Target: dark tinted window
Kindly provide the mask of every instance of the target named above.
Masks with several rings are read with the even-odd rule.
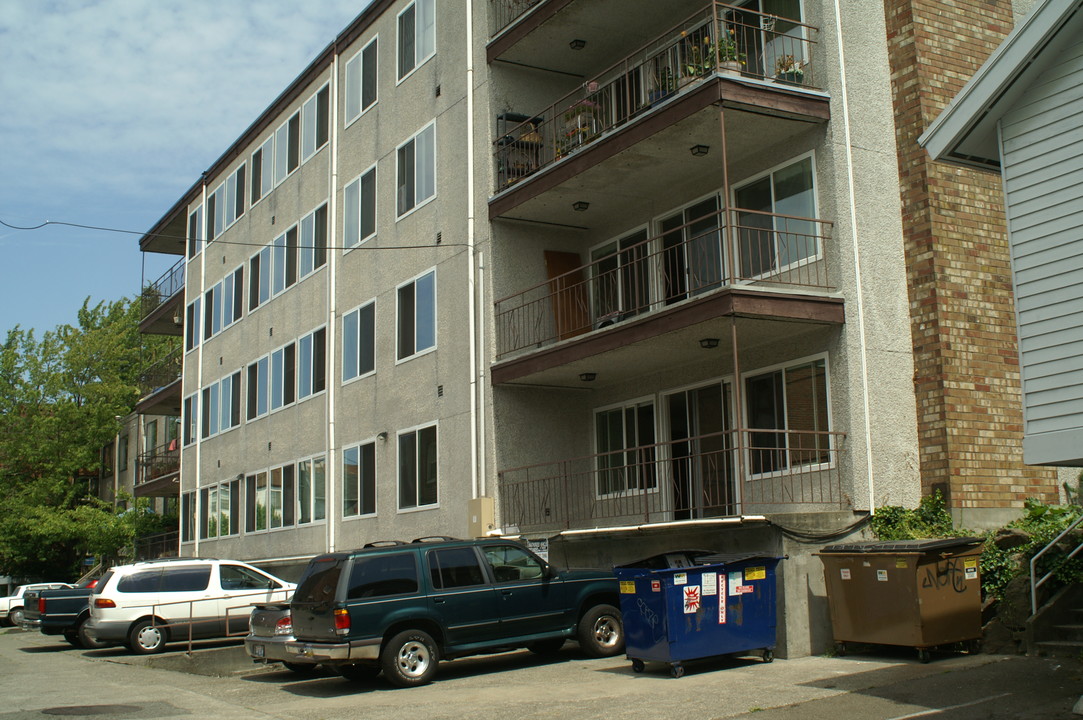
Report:
[[[135,593],[157,592],[159,589],[159,579],[161,572],[159,568],[144,570],[135,572],[122,578],[118,581],[117,588],[118,592]]]
[[[167,567],[162,572],[162,584],[161,591],[166,592],[187,592],[204,590],[208,588],[211,568],[209,565],[173,567]]]
[[[245,567],[228,565],[220,565],[221,585],[223,590],[263,589],[268,588],[279,588],[279,584],[270,578]]]
[[[347,597],[353,599],[378,597],[418,592],[418,575],[414,553],[393,553],[367,557],[355,558],[350,576]]]
[[[109,583],[113,575],[113,571],[110,569],[105,573],[97,584],[92,588],[92,594],[100,594]]]
[[[431,551],[428,555],[432,582],[435,588],[444,589],[480,585],[486,582],[480,563],[472,547],[450,548]]]
[[[345,561],[332,558],[314,560],[309,563],[300,581],[293,597],[294,601],[314,603],[333,602],[341,573],[342,566]]]

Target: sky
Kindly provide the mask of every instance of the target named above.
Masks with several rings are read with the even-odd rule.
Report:
[[[134,231],[123,233],[55,226],[21,232],[0,224],[0,342],[16,324],[39,335],[61,324],[74,323],[78,309],[88,296],[93,303],[137,295],[143,281],[152,282],[178,258],[138,251],[138,237],[166,213],[232,143],[371,0],[0,0],[0,222],[24,228],[55,221]]]

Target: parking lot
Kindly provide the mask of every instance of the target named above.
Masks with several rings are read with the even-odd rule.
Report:
[[[380,679],[356,684],[326,673],[303,679],[289,672],[250,665],[239,656],[235,642],[203,643],[190,659],[180,648],[154,657],[132,657],[119,648],[83,652],[41,634],[10,630],[0,633],[0,720],[55,717],[176,718],[261,718],[320,719],[370,717],[453,718],[560,719],[680,720],[755,716],[756,720],[865,718],[896,720],[913,717],[1066,719],[1083,689],[1083,665],[1080,661],[985,655],[943,655],[922,666],[910,651],[883,651],[839,658],[811,657],[765,664],[754,658],[691,662],[684,678],[673,680],[662,666],[649,666],[644,674],[635,674],[625,658],[587,660],[571,642],[554,659],[543,659],[522,651],[442,663],[436,682],[421,688],[393,689]],[[222,673],[223,677],[195,674],[190,671]]]

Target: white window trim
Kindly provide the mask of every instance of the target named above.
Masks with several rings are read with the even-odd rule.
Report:
[[[272,192],[282,184],[303,165],[301,144],[302,144],[303,127],[302,112],[303,106],[299,106],[290,113],[283,122],[278,125],[273,132],[274,144],[272,150],[273,161],[272,172]],[[298,119],[299,134],[298,139],[298,166],[292,170],[287,170],[280,180],[276,179],[278,154],[278,134],[283,128],[288,126],[290,122],[296,115]],[[286,136],[288,142],[289,131],[287,127]],[[286,156],[288,166],[288,148]]]
[[[439,346],[439,295],[437,267],[433,266],[395,287],[395,322],[394,353],[396,366],[436,351]],[[399,293],[400,289],[417,281],[432,272],[433,277],[433,296],[434,300],[433,321],[433,334],[434,342],[432,346],[420,351],[416,351],[416,313],[417,309],[416,300],[416,288],[414,309],[415,315],[415,352],[403,358],[398,359],[398,344],[400,328],[400,322]]]
[[[201,541],[206,542],[227,538],[240,537],[240,527],[231,527],[232,532],[224,535],[222,534],[200,538]],[[227,480],[209,483],[200,487],[194,492],[214,488],[220,493],[223,486],[228,487],[232,481]],[[200,528],[200,520],[197,515],[195,533],[198,537]],[[238,495],[243,495],[243,480],[238,486]],[[240,526],[243,519],[243,514],[239,512],[237,525]],[[231,508],[235,505],[236,499],[231,491]],[[208,522],[210,520],[208,512]]]
[[[439,151],[437,145],[436,120],[433,119],[397,146],[394,151],[395,165],[394,187],[396,222],[403,220],[436,199],[439,195],[437,178],[438,158]],[[433,194],[420,202],[416,200],[417,163],[416,140],[428,127],[433,127]],[[411,142],[415,142],[414,167],[415,195],[415,205],[403,214],[398,215],[398,200],[397,195],[399,171],[398,162],[398,156],[399,150]]]
[[[341,314],[341,329],[340,336],[342,340],[341,344],[344,350],[345,344],[345,318],[352,313],[360,310],[369,305],[373,306],[374,320],[377,308],[377,298],[374,297]],[[374,356],[373,369],[369,371],[346,380],[342,380],[340,384],[343,386],[349,385],[369,377],[376,375],[376,359],[378,356],[375,346],[375,339],[376,323],[374,323]],[[345,368],[341,355],[338,359],[340,372],[339,377],[345,377]],[[396,301],[397,299],[397,289],[396,291]]]
[[[262,175],[267,162],[267,157],[261,157],[261,176],[256,178],[254,172],[249,172],[251,184],[247,193],[246,203],[249,211],[261,202],[274,191],[274,176],[273,172],[274,150],[274,143],[275,135],[273,131],[270,135],[256,145],[255,149],[249,154],[248,163],[249,168],[254,168],[255,165],[253,159],[256,153],[265,149],[268,144],[270,145],[271,165],[271,188],[265,193],[263,193],[262,186]],[[255,186],[257,179],[261,190],[261,195],[259,199],[254,202],[251,201],[251,187]]]
[[[824,361],[825,388],[825,400],[827,412],[828,429],[824,432],[829,433],[829,461],[825,463],[816,463],[793,465],[783,470],[760,473],[752,473],[751,468],[750,448],[743,447],[745,474],[744,478],[746,482],[763,480],[790,475],[794,467],[801,468],[801,472],[818,472],[832,469],[836,466],[835,443],[833,433],[834,423],[832,409],[831,386],[831,369],[829,353],[823,352],[748,371],[741,374],[741,394],[745,399],[741,424],[745,433],[750,434],[757,430],[749,427],[747,395],[745,391],[745,382],[749,378],[774,372],[788,368],[811,364],[821,359]],[[785,428],[777,429],[788,433],[789,418],[788,414],[784,419]],[[784,452],[790,452],[787,447]]]
[[[201,389],[197,389],[196,392],[190,394],[182,398],[182,415],[180,441],[181,449],[195,446],[201,442]],[[185,442],[184,437],[186,431],[191,431],[191,442]],[[188,403],[192,409],[190,415],[183,412],[186,403]]]
[[[296,225],[298,238],[297,253],[297,279],[294,284],[284,289],[281,294],[301,283],[302,281],[324,269],[328,264],[327,256],[330,251],[329,246],[330,234],[330,225],[333,220],[331,216],[329,199],[325,199],[303,215]],[[317,211],[323,207],[327,208],[326,215],[324,245],[324,264],[315,267],[306,274],[302,275],[300,259],[302,250],[302,228],[304,221],[310,217],[314,218]],[[313,262],[315,262],[315,251],[313,247]]]
[[[379,56],[377,51],[376,62],[377,67],[375,72],[377,88],[376,98],[368,108],[363,107],[363,95],[360,95],[363,85],[360,76],[358,86],[360,109],[358,114],[352,117],[344,117],[347,110],[345,106],[345,90],[343,94],[344,129],[348,128],[371,110],[378,106],[379,100]],[[364,68],[363,53],[375,42],[380,41],[378,32],[362,45],[360,49],[343,64],[343,86],[346,87],[346,66],[354,60],[358,61],[363,75]]]
[[[327,341],[328,333],[326,324],[323,324],[300,336],[294,341],[295,347],[295,399],[292,405],[297,405],[324,394],[327,390],[329,376],[327,364]],[[302,398],[299,397],[301,380],[300,375],[300,341],[306,337],[314,337],[317,332],[324,329],[324,388],[318,391],[314,391]],[[310,372],[315,370],[315,365],[311,365]],[[282,409],[288,406],[283,405]]]
[[[598,447],[597,426],[597,417],[599,413],[620,409],[634,408],[645,403],[651,403],[654,409],[653,418],[655,441],[656,446],[663,442],[658,439],[661,428],[661,420],[659,416],[659,397],[655,394],[651,394],[594,408],[591,417],[593,427],[591,428],[593,456],[596,458],[594,472],[598,472],[597,459],[600,454]],[[596,481],[592,489],[595,498],[599,500],[609,500],[640,496],[646,494],[653,494],[661,492],[662,484],[657,475],[657,464],[667,459],[656,453],[654,472],[655,476],[655,487],[646,489],[627,489],[613,493],[599,493]],[[626,450],[612,452],[628,452]]]
[[[294,469],[294,496],[295,502],[297,495],[297,460],[290,460],[261,468],[244,472],[241,488],[245,499],[239,522],[241,526],[245,526],[247,519],[247,480],[249,476],[255,476],[263,473],[267,475],[268,489],[268,498],[270,493],[270,480],[272,471],[278,469],[280,470],[292,465]],[[270,527],[269,504],[268,502],[268,518],[267,516],[268,527],[262,529],[244,530],[243,535],[261,535],[286,531],[293,531],[300,527],[312,527],[319,523],[309,523],[302,526],[298,524],[295,517],[293,524],[289,525],[284,524],[280,527]],[[286,507],[283,500],[283,509]]]
[[[198,421],[199,441],[204,442],[220,436],[238,428],[244,424],[244,402],[246,395],[241,390],[246,372],[246,367],[226,373],[214,381],[202,387],[196,394],[199,398],[200,411]],[[240,417],[237,424],[225,429],[220,428],[217,432],[209,434],[205,437],[202,436],[202,420],[205,409],[202,402],[202,391],[218,384],[219,388],[219,408],[221,407],[221,384],[223,380],[240,372],[237,382],[237,390],[241,407]],[[222,413],[219,409],[219,420]]]
[[[422,58],[417,57],[417,42],[418,30],[416,6],[418,0],[413,0],[396,15],[395,26],[396,41],[394,58],[396,76],[398,72],[399,47],[401,43],[398,30],[401,16],[407,12],[411,7],[415,7],[415,25],[414,29],[415,37],[415,55],[413,68],[400,78],[396,79],[396,87],[407,80],[432,58],[436,56],[436,30],[439,26],[437,15],[436,0],[432,0],[433,4],[434,35],[433,42],[433,52]]]
[[[300,104],[299,112],[301,116],[300,125],[299,150],[299,158],[298,169],[320,154],[322,150],[330,145],[330,127],[332,111],[330,95],[330,81],[327,81],[317,89]],[[318,131],[318,96],[325,88],[328,92],[328,119],[327,138],[322,145],[316,145],[312,153],[306,157],[304,153],[304,145],[307,129],[304,119],[304,108],[311,101],[316,102],[315,109],[317,126],[314,131]]]
[[[294,460],[295,474],[294,500],[296,504],[295,511],[295,522],[293,528],[306,527],[313,527],[326,524],[328,515],[333,507],[333,503],[329,501],[327,494],[327,480],[329,463],[327,459],[327,453],[318,453]],[[323,459],[325,467],[324,493],[325,517],[321,519],[316,519],[302,523],[300,519],[300,464],[306,462],[313,462],[318,459]]]
[[[593,257],[595,251],[611,244],[616,246],[615,254],[618,258],[618,268],[622,267],[619,260],[620,250],[619,243],[621,239],[642,231],[646,232],[646,240],[649,290],[652,300],[649,307],[640,312],[643,313],[652,312],[660,307],[659,301],[654,299],[661,295],[661,283],[659,254],[661,250],[660,243],[660,237],[652,238],[650,221],[632,227],[627,230],[589,248],[587,252],[587,281],[589,310],[592,317],[591,323],[593,331],[593,325],[599,318],[595,316],[593,284],[598,281],[598,277],[595,273],[595,261]],[[623,287],[620,283],[623,276],[618,272],[618,288],[623,296]]]
[[[213,295],[215,288],[221,286],[224,294],[225,288],[225,282],[227,278],[233,277],[235,282],[237,270],[242,270],[242,301],[247,301],[247,287],[245,287],[247,270],[246,268],[247,262],[235,268],[209,287],[201,296],[201,302],[206,304],[206,294],[209,292]],[[246,313],[246,309],[242,304],[240,315],[237,319],[229,319],[228,322],[224,316],[220,319],[221,324],[218,331],[204,338],[201,334],[201,342],[208,342],[223,333],[229,328],[243,320]],[[201,317],[201,323],[205,323],[205,314],[206,310],[204,306],[201,310],[203,314]],[[236,286],[234,283],[234,307],[236,307]],[[224,313],[224,304],[221,305]],[[201,327],[201,333],[204,328]]]
[[[203,342],[202,334],[203,330],[203,295],[199,294],[191,302],[185,303],[184,310],[184,334],[181,339],[184,344],[184,355],[194,352],[199,349]],[[191,348],[187,348],[187,339],[192,330],[188,321],[188,308],[193,305],[198,305],[193,314],[195,327],[195,341]]]
[[[358,186],[359,209],[358,226],[360,236],[360,212],[361,208],[360,197],[360,180],[370,172],[374,172],[376,187],[373,212],[375,221],[373,233],[367,236],[361,236],[356,244],[343,248],[343,256],[363,245],[378,236],[378,223],[380,204],[378,188],[379,184],[379,178],[378,163],[374,163],[344,185],[342,193],[342,204],[343,222],[342,237],[346,242],[345,224],[346,220],[345,215],[346,202],[345,200],[346,188],[356,182]]]
[[[375,452],[377,445],[378,438],[374,436],[344,446],[339,454],[342,458],[341,479],[343,490],[345,489],[345,476],[344,459],[345,451],[354,448],[359,448],[364,445],[370,444],[374,445],[374,461],[373,469],[375,490],[379,485],[378,481],[380,461],[378,452]],[[374,512],[351,515],[345,515],[344,501],[340,503],[340,519],[345,520],[353,520],[378,517],[380,508],[379,493],[374,492]],[[396,498],[398,493],[397,480],[396,476]],[[439,441],[439,430],[437,440]]]
[[[440,500],[444,494],[440,491],[440,480],[442,475],[440,463],[440,455],[441,433],[439,427],[439,420],[421,424],[396,431],[395,452],[395,482],[396,514],[404,514],[439,509],[441,505]],[[431,427],[436,427],[437,443],[436,447],[437,467],[437,502],[433,504],[416,506],[408,508],[399,507],[400,483],[401,479],[399,475],[399,441],[402,435],[418,432]]]

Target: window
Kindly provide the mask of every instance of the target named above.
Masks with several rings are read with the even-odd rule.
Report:
[[[247,420],[252,420],[262,416],[268,412],[269,362],[269,356],[265,356],[248,366],[247,376]]]
[[[222,233],[225,228],[225,222],[224,215],[226,202],[225,195],[224,184],[220,184],[215,190],[208,194],[207,199],[207,237],[211,242],[215,239]]]
[[[402,433],[398,437],[398,462],[399,506],[400,510],[436,504],[438,500],[437,485],[437,426],[434,425]]]
[[[243,307],[243,273],[244,269],[243,264],[209,290],[204,293],[204,319],[203,332],[204,340],[209,339],[241,318]]]
[[[304,217],[300,224],[300,239],[297,262],[299,279],[302,279],[326,264],[327,242],[327,205],[324,204]]]
[[[181,500],[180,524],[181,530],[181,542],[192,542],[195,538],[195,491],[182,493]]]
[[[240,424],[240,388],[241,372],[238,371],[202,389],[202,414],[201,437],[205,439],[211,437],[234,427]]]
[[[592,317],[595,328],[605,327],[651,308],[651,258],[647,242],[647,229],[643,229],[597,247],[591,251],[591,289]]]
[[[214,231],[210,232],[209,236],[212,240],[216,238],[244,214],[245,202],[245,172],[246,166],[242,163],[215,191],[208,201],[209,209],[214,201],[214,211],[208,210],[210,216],[215,218]]]
[[[116,588],[118,592],[129,593],[150,593],[159,591],[162,570],[158,568],[153,569],[138,571],[121,578],[118,582]]]
[[[239,520],[240,480],[232,481],[209,486],[201,489],[201,504],[200,537],[205,540],[239,534]]]
[[[200,343],[200,329],[202,316],[200,310],[200,298],[196,297],[186,308],[185,337],[185,352],[190,351],[196,348]]]
[[[222,590],[238,590],[278,588],[282,586],[278,582],[267,576],[245,567],[233,565],[221,564],[220,569],[220,582]]]
[[[271,288],[270,278],[271,268],[271,246],[266,246],[251,258],[249,262],[249,311],[253,310],[269,300]]]
[[[486,584],[486,579],[474,547],[469,547],[449,548],[429,551],[428,556],[432,584],[435,589],[448,589]]]
[[[343,516],[371,515],[376,513],[375,484],[375,444],[371,442],[343,450]]]
[[[435,269],[398,289],[397,359],[402,360],[436,346],[436,314]]]
[[[345,92],[345,121],[347,125],[359,116],[377,101],[377,58],[378,43],[375,37],[371,42],[346,63]]]
[[[203,209],[201,205],[188,215],[188,231],[187,235],[188,245],[187,255],[189,259],[196,257],[202,249],[203,231]]]
[[[301,461],[297,465],[297,493],[298,509],[297,516],[299,525],[326,519],[326,462],[324,456]]]
[[[298,400],[323,391],[325,387],[326,371],[326,334],[325,329],[321,328],[299,339],[297,343],[297,396]]]
[[[293,526],[295,522],[295,467],[292,463],[283,466],[249,475],[245,478],[246,489],[245,498],[246,532],[256,532]]]
[[[662,296],[667,305],[719,288],[726,276],[722,246],[721,218],[718,197],[713,195],[661,220],[663,281]]]
[[[325,85],[304,103],[302,107],[302,162],[306,161],[328,142],[329,86]]]
[[[208,563],[196,566],[166,567],[161,570],[161,584],[160,591],[164,593],[174,592],[178,593],[189,592],[197,592],[207,590],[209,586],[211,567]]]
[[[198,419],[197,415],[198,401],[198,395],[194,394],[184,399],[182,411],[184,427],[183,438],[183,443],[186,447],[196,441],[197,436]]]
[[[120,437],[118,441],[118,447],[119,451],[118,456],[118,472],[122,472],[127,471],[129,459],[129,436],[125,434]]]
[[[346,247],[354,247],[374,236],[376,232],[376,165],[344,187],[344,232],[343,241]]]
[[[397,149],[397,215],[400,217],[427,201],[435,195],[435,123],[431,123]]]
[[[747,377],[745,381],[747,404],[748,427],[753,429],[750,433],[750,467],[753,474],[779,471],[790,467],[826,463],[830,462],[829,407],[828,403],[826,359],[815,360]]]
[[[343,325],[342,376],[344,381],[363,376],[374,371],[375,320],[375,300],[343,316]]]
[[[398,78],[400,81],[435,53],[435,0],[415,0],[398,17]]]
[[[367,557],[360,557],[354,560],[348,583],[347,599],[356,599],[380,597],[409,593],[416,593],[418,589],[418,573],[414,553],[393,553]]]
[[[274,163],[274,136],[272,135],[253,154],[251,159],[252,173],[251,201],[253,205],[272,190],[274,185],[273,173]]]
[[[519,581],[535,581],[546,577],[546,566],[540,559],[521,548],[511,545],[483,546],[484,555],[493,572],[493,576],[497,583]]]
[[[820,252],[817,224],[808,218],[816,217],[813,158],[809,156],[796,162],[774,170],[762,177],[736,189],[734,193],[738,226],[738,251],[740,255],[741,278],[755,278],[791,267],[797,263],[818,257]]]
[[[281,125],[274,133],[274,186],[278,185],[300,165],[300,133],[301,117],[299,111]]]
[[[270,370],[269,390],[270,398],[270,410],[273,411],[293,403],[296,398],[296,345],[292,343],[271,353],[269,366]]]
[[[613,495],[630,491],[657,489],[656,462],[655,408],[652,400],[635,404],[595,412],[595,431],[598,469],[597,492],[599,496]]]

